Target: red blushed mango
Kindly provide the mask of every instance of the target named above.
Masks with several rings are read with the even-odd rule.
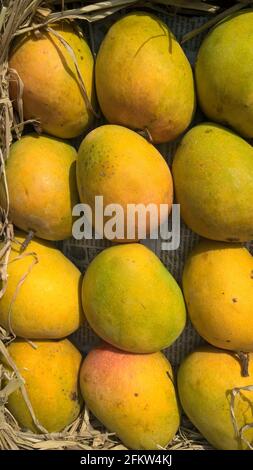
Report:
[[[103,196],[104,207],[110,204],[119,204],[123,211],[124,224],[122,237],[118,236],[117,241],[131,241],[138,237],[137,228],[137,220],[134,218],[133,229],[133,239],[127,240],[127,204],[155,205],[159,216],[160,204],[167,204],[170,212],[173,198],[173,186],[171,174],[168,166],[162,156],[154,146],[146,141],[143,137],[128,129],[117,125],[105,125],[95,129],[86,136],[79,149],[77,163],[77,182],[81,202],[89,205],[95,212],[95,196]],[[150,230],[149,213],[139,222],[142,229],[147,225],[147,234]],[[165,221],[166,213],[164,217],[159,217],[152,227],[157,229],[157,225]]]
[[[186,317],[185,307],[182,293],[175,280],[159,259],[151,250],[140,244],[134,243],[114,246],[103,251],[92,261],[85,274],[82,287],[82,297],[84,312],[89,323],[96,333],[107,342],[114,346],[127,351],[139,353],[153,353],[171,345],[181,333],[185,325]]]
[[[166,446],[173,438],[178,428],[180,420],[179,410],[175,392],[173,375],[171,365],[161,352],[144,355],[126,353],[106,345],[104,345],[91,351],[83,362],[80,373],[80,384],[83,397],[87,405],[92,412],[107,428],[118,436],[127,447],[134,449],[156,449]]]

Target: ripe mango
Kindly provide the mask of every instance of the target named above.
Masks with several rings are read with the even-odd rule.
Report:
[[[205,340],[217,347],[233,350],[253,351],[253,319],[252,310],[253,288],[253,258],[246,248],[237,245],[215,242],[204,241],[197,246],[190,255],[186,263],[183,274],[183,289],[186,303],[191,321],[198,332]]]
[[[253,100],[252,102],[253,90],[252,78],[253,70],[252,52],[253,44],[253,11],[245,11],[227,18],[221,22],[211,31],[202,44],[198,54],[196,65],[196,80],[199,102],[204,112],[210,119],[232,127],[245,137],[253,138]]]
[[[122,235],[115,234],[115,241],[133,241],[139,238],[137,231],[137,217],[133,217],[133,224],[127,222],[128,204],[142,204],[146,206],[153,203],[158,213],[157,221],[152,222],[148,212],[139,220],[139,227],[141,232],[146,226],[148,235],[151,230],[157,229],[157,225],[163,223],[167,214],[160,214],[160,204],[167,204],[169,213],[173,199],[173,186],[171,174],[168,166],[162,156],[155,147],[146,141],[143,137],[132,131],[121,126],[111,125],[105,125],[95,129],[86,136],[79,149],[77,163],[77,182],[81,202],[88,204],[95,213],[95,196],[103,196],[104,207],[113,204],[119,204],[123,209]],[[127,236],[127,229],[130,225],[133,229],[133,237]],[[104,217],[104,227],[108,218]]]
[[[78,201],[78,193],[76,185],[76,151],[72,146],[53,138],[46,136],[38,136],[34,134],[25,136],[11,146],[9,157],[6,164],[6,174],[8,186],[10,203],[10,219],[19,228],[26,231],[32,230],[37,236],[47,240],[62,240],[70,237],[72,233],[72,208]],[[4,200],[3,185],[0,189],[1,200]]]
[[[207,238],[220,241],[237,242],[250,241],[253,237],[253,149],[247,142],[229,130],[211,123],[204,123],[191,129],[184,137],[175,154],[172,168],[177,200],[180,204],[182,217],[189,227],[200,235]]]
[[[253,355],[250,353],[250,365],[248,377],[243,377],[241,371],[241,365],[236,354],[209,347],[203,347],[190,354],[183,362],[180,367],[178,374],[178,387],[180,400],[185,412],[194,425],[198,428],[201,433],[215,448],[223,450],[237,450],[249,448],[236,433],[233,424],[231,413],[231,402],[233,388],[252,386],[253,382]],[[253,422],[253,391],[242,390],[236,395],[234,410],[238,429]],[[242,431],[243,437],[253,444],[253,428]]]
[[[58,341],[37,341],[32,345],[23,340],[17,340],[11,343],[8,347],[8,352],[18,369],[25,383],[25,388],[36,417],[40,424],[49,432],[57,432],[62,430],[76,419],[80,412],[82,401],[79,389],[78,378],[82,357],[78,350],[66,339]],[[7,407],[17,420],[21,427],[35,432],[39,431],[34,423],[20,388],[9,395],[8,400]],[[6,367],[6,360],[2,360]]]
[[[125,351],[140,353],[150,353],[158,351],[171,345],[181,333],[185,325],[186,317],[184,301],[181,291],[175,280],[155,254],[143,245],[137,244],[127,244],[114,246],[103,251],[91,262],[84,276],[82,291],[83,306],[85,314],[90,325],[99,336],[109,343]]]
[[[23,106],[25,119],[35,119],[39,121],[40,128],[45,132],[57,137],[66,138],[72,138],[78,136],[90,126],[92,119],[92,113],[87,107],[72,55],[74,55],[84,84],[89,101],[93,102],[93,57],[88,45],[81,32],[65,21],[58,24],[50,25],[51,29],[67,43],[67,48],[53,32],[40,29],[40,36],[36,37],[34,32],[30,32],[15,43],[10,56],[9,67],[17,72],[24,86],[23,95]],[[19,96],[17,78],[13,78],[10,88],[11,98],[14,100]]]
[[[190,123],[195,109],[195,103],[193,79],[191,67],[182,49],[167,25],[158,18],[150,14],[141,12],[134,12],[118,20],[109,30],[102,43],[97,56],[96,67],[96,86],[99,103],[103,113],[110,123],[120,124],[135,129],[147,129],[155,143],[170,141],[174,139],[186,129]]]
[[[13,242],[8,267],[8,278],[7,289],[0,301],[0,323],[5,329],[14,331],[16,335],[24,338],[55,339],[64,337],[74,332],[81,325],[83,317],[80,296],[80,289],[81,273],[61,252],[50,244],[37,239],[31,241],[25,251],[21,252],[21,244],[25,239],[23,234],[17,233]]]
[[[143,355],[126,353],[106,345],[91,350],[82,365],[80,373],[80,386],[83,397],[88,407],[92,412],[110,431],[115,432],[125,445],[133,449],[158,449],[167,445],[173,438],[179,426],[180,417],[174,385],[173,372],[170,364],[163,354],[159,352],[152,354]]]

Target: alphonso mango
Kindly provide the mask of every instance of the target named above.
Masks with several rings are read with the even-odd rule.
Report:
[[[193,79],[191,67],[182,49],[167,25],[158,18],[150,14],[142,12],[134,12],[120,19],[110,28],[101,45],[97,56],[96,67],[96,87],[99,103],[103,113],[110,123],[118,124],[135,129],[147,130],[154,142],[159,143],[173,140],[187,128],[193,116],[195,104]]]
[[[253,431],[252,427],[253,417],[253,393],[252,389],[253,379],[253,355],[250,353],[249,370],[249,376],[243,378],[241,364],[236,354],[209,347],[203,347],[190,354],[180,366],[178,374],[178,388],[180,400],[185,413],[211,445],[220,450],[239,450],[249,448],[247,442],[253,445]],[[236,424],[239,432],[237,433],[232,419],[231,410],[233,406]],[[234,408],[232,398],[235,393]],[[249,391],[243,388],[249,386]]]
[[[33,345],[23,340],[16,340],[9,345],[7,350],[12,360],[15,364],[20,374],[24,381],[24,386],[36,418],[41,426],[48,432],[58,432],[62,430],[76,419],[81,409],[82,401],[81,395],[79,389],[79,370],[81,365],[82,357],[78,350],[74,347],[70,341],[66,339],[58,341],[36,341]],[[33,420],[20,388],[11,393],[8,398],[7,407],[17,420],[21,427],[36,432],[40,432]],[[6,359],[1,358],[4,365],[11,371],[11,367],[7,364]]]
[[[9,65],[10,69],[16,71],[23,84],[23,92],[22,96],[23,102],[24,117],[28,120],[32,119],[37,120],[42,131],[57,137],[66,138],[72,138],[78,136],[90,126],[93,116],[87,101],[93,102],[93,56],[85,39],[80,31],[67,22],[62,22],[58,24],[50,25],[51,32],[41,28],[39,37],[33,32],[28,33],[15,42],[10,55]],[[19,92],[18,77],[14,75],[10,84],[11,99],[15,101],[18,107]],[[76,66],[78,66],[87,97],[85,98],[77,71]]]
[[[191,129],[183,138],[174,157],[172,169],[177,200],[180,205],[182,218],[191,229],[200,235],[213,240],[233,242],[250,241],[253,237],[253,151],[252,146],[231,131],[218,125],[210,123],[203,123]]]
[[[253,288],[253,258],[246,248],[239,245],[207,241],[203,241],[191,253],[186,263],[183,274],[183,291],[190,318],[194,326],[200,335],[211,344],[218,347],[238,351],[253,351],[253,319],[252,310]]]
[[[71,146],[59,140],[46,136],[39,136],[32,134],[23,137],[11,146],[9,158],[6,163],[6,174],[9,196],[9,218],[19,228],[26,231],[33,231],[37,236],[47,240],[62,240],[70,237],[72,233],[72,208],[78,201],[78,193],[76,183],[76,150]],[[0,191],[1,201],[5,199],[5,195],[2,181]]]
[[[25,240],[24,234],[16,232],[8,263],[8,277],[7,288],[0,301],[0,325],[9,331],[13,331],[17,336],[34,339],[55,339],[62,338],[74,332],[82,324],[83,316],[80,293],[81,281],[81,272],[61,252],[49,243],[36,239],[30,242],[23,252],[21,245]]]
[[[103,205],[109,208],[118,205],[123,213],[121,224],[120,216],[115,230],[112,234],[114,241],[133,241],[144,236],[140,237],[140,232],[149,235],[150,231],[158,229],[158,225],[165,222],[171,209],[173,198],[173,186],[171,174],[167,164],[157,149],[144,138],[133,131],[118,125],[104,125],[90,132],[84,139],[78,151],[77,166],[77,183],[81,202],[89,205],[95,214],[95,196],[103,196]],[[151,218],[149,211],[144,212],[143,216],[137,217],[137,211],[132,217],[128,217],[130,206],[144,205],[144,211],[150,205],[154,205],[157,212],[157,219]],[[110,218],[104,216],[104,234],[107,238],[106,223]],[[165,204],[168,210],[163,213],[160,209],[160,204]]]
[[[115,432],[125,445],[133,449],[158,449],[167,445],[173,438],[177,431],[180,420],[179,410],[174,385],[173,372],[169,362],[161,352],[143,355],[127,353],[106,345],[91,350],[85,359],[80,370],[80,385],[82,394],[86,404],[92,412],[111,432]]]
[[[252,34],[253,30],[253,11],[246,11],[226,18],[221,22],[210,32],[201,45],[197,58],[195,70],[198,98],[202,109],[209,119],[231,126],[239,133],[243,136],[249,138],[253,138],[253,86],[251,77],[253,73],[253,38]]]
[[[103,251],[90,264],[83,279],[82,296],[84,312],[90,325],[99,336],[107,342],[123,350],[140,353],[151,353],[162,349],[171,345],[181,333],[185,325],[186,318],[185,307],[182,293],[176,281],[153,252],[141,244],[127,244],[114,246]]]

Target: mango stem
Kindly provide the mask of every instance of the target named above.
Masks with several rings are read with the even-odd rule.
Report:
[[[241,351],[238,352],[238,357],[240,361],[242,369],[242,376],[244,377],[248,377],[249,375],[249,370],[248,372],[249,364],[249,353]]]
[[[36,233],[32,230],[30,230],[27,235],[27,236],[21,246],[21,250],[20,250],[21,252],[25,251],[25,250],[28,246],[29,244],[32,240],[35,234]]]

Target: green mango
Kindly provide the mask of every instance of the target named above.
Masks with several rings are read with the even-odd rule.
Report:
[[[181,215],[186,224],[194,231],[204,237],[214,240],[232,242],[243,242],[253,240],[253,149],[248,143],[231,131],[218,125],[210,123],[204,123],[191,129],[184,137],[176,152],[173,163],[173,173],[175,189],[177,200],[181,207]]]

